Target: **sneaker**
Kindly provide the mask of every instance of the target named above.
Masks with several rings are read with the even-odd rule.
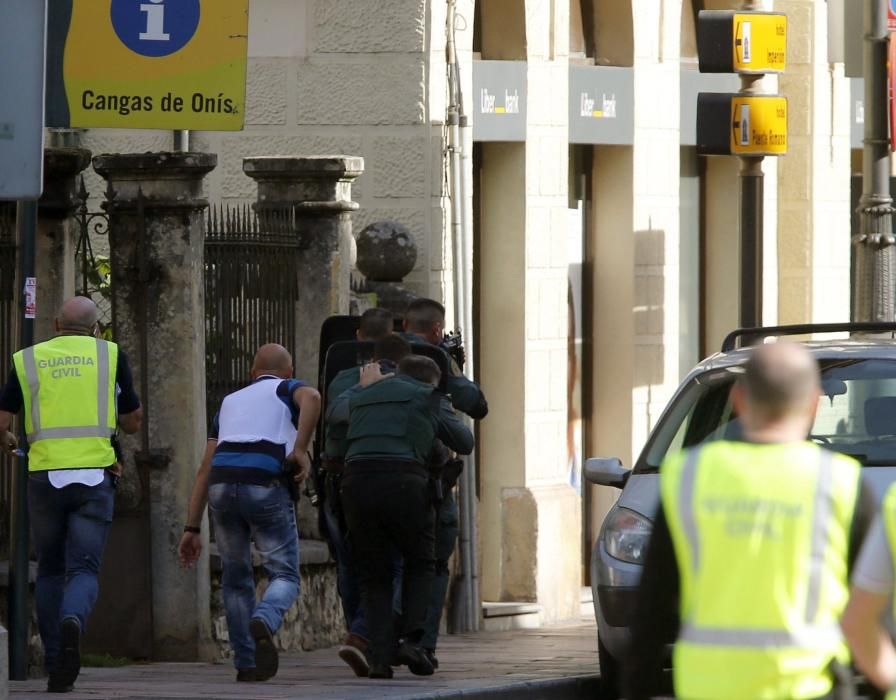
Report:
[[[373,679],[391,679],[393,676],[393,672],[391,667],[387,665],[382,665],[374,664],[370,666],[368,678]]]
[[[255,682],[258,680],[255,668],[245,668],[243,669],[238,669],[236,680],[238,682]]]
[[[357,677],[369,677],[370,667],[366,657],[366,653],[368,645],[366,641],[362,638],[354,634],[349,633],[345,638],[343,644],[338,651],[338,656],[342,660],[350,667]]]
[[[279,662],[278,652],[274,643],[272,633],[261,618],[253,618],[249,625],[249,631],[255,643],[255,658],[256,666],[255,670],[256,680],[265,681],[275,676],[278,670]]]
[[[430,660],[422,648],[416,645],[404,641],[400,646],[396,657],[399,663],[403,665],[407,665],[409,670],[415,675],[424,676],[428,676],[434,674],[434,668]]]
[[[68,617],[63,620],[60,626],[60,652],[55,672],[51,675],[50,679],[54,687],[62,688],[73,685],[79,674],[81,666],[80,649],[81,628],[76,618]],[[54,690],[48,692],[69,692],[66,690]]]
[[[434,669],[439,669],[439,663],[438,659],[435,654],[435,649],[424,649],[424,653],[425,653]]]

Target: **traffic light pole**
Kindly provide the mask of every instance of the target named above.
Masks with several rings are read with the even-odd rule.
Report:
[[[890,176],[890,142],[888,130],[888,88],[887,67],[888,17],[886,0],[866,0],[864,10],[864,98],[865,110],[863,164],[863,192],[859,207],[860,233],[853,241],[855,248],[855,290],[852,314],[852,321],[893,321],[896,274],[896,239],[893,232],[893,209],[889,186]]]
[[[763,309],[763,246],[764,176],[761,157],[741,157],[740,162],[740,306],[740,327],[745,328],[758,327],[762,325]]]

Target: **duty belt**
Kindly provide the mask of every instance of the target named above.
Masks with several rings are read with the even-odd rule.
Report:
[[[321,466],[324,471],[334,474],[341,474],[344,470],[345,464],[343,460],[341,459],[330,458],[325,455],[321,457]]]

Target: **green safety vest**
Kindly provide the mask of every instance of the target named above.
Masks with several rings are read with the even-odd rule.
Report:
[[[49,341],[26,348],[14,354],[14,366],[23,393],[25,425],[29,448],[29,472],[75,468],[107,467],[115,463],[115,455],[111,443],[116,424],[116,373],[118,350],[117,344],[87,336],[59,336]]]
[[[881,505],[881,515],[883,521],[886,537],[890,550],[892,560],[896,563],[896,482],[888,487]],[[891,688],[885,696],[886,700],[896,700],[896,688]],[[893,597],[893,613],[896,617],[896,594]]]
[[[669,457],[661,467],[660,493],[676,555],[681,580],[679,637],[674,648],[673,666],[676,696],[687,700],[714,699],[738,700],[815,698],[826,695],[833,688],[828,666],[833,659],[849,661],[838,623],[848,598],[847,560],[849,535],[860,479],[858,462],[807,443],[765,445],[720,441]]]

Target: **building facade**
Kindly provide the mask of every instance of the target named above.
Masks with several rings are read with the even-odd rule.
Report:
[[[737,91],[735,77],[699,75],[696,63],[696,13],[701,9],[735,9],[740,3],[711,0],[458,0],[456,29],[465,108],[471,119],[474,145],[464,156],[473,226],[474,328],[476,371],[492,409],[479,428],[479,561],[483,601],[537,602],[544,622],[578,615],[591,545],[614,493],[581,484],[582,457],[615,455],[630,466],[682,376],[700,358],[712,352],[738,320],[738,160],[696,156],[694,130],[697,91]],[[219,165],[205,180],[209,199],[253,202],[256,186],[242,171],[247,156],[341,154],[365,157],[365,174],[354,183],[355,229],[388,218],[411,228],[418,246],[417,266],[404,282],[417,293],[443,299],[454,314],[447,112],[449,103],[446,0],[251,0],[247,124],[241,133],[192,133],[191,149],[218,153]],[[828,63],[827,3],[816,0],[778,0],[765,7],[789,14],[788,72],[763,86],[790,99],[789,154],[765,161],[764,322],[841,321],[849,317],[851,91],[841,63]],[[94,152],[171,150],[172,133],[96,130],[79,133],[79,142]]]

